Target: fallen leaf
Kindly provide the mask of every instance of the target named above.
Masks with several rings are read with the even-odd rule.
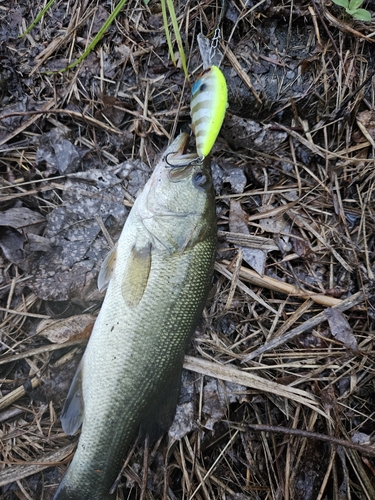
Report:
[[[49,242],[51,250],[48,250],[48,241],[43,240],[43,246],[46,251],[31,254],[32,268],[30,279],[28,283],[33,292],[41,299],[55,301],[70,300],[74,298],[86,301],[91,293],[97,290],[96,279],[101,264],[109,249],[108,244],[94,215],[100,216],[113,241],[116,241],[124,224],[128,209],[123,205],[124,187],[132,195],[139,187],[139,183],[145,179],[138,173],[133,174],[133,170],[139,170],[139,162],[129,162],[110,170],[92,170],[75,174],[66,181],[63,197],[64,203],[56,208],[49,214],[44,236]],[[144,165],[144,177],[148,170]]]
[[[250,119],[232,115],[227,113],[225,121],[221,130],[222,137],[234,148],[244,148],[256,151],[271,152],[279,148],[280,144],[285,141],[287,137],[287,133],[283,131],[275,130],[273,126],[268,124],[264,125]]]
[[[37,212],[29,209],[25,207],[16,207],[8,210],[4,212],[0,212],[0,226],[8,226],[26,233],[40,234],[43,230],[46,223],[46,218]]]
[[[250,234],[247,223],[247,214],[243,211],[240,203],[234,200],[231,200],[230,204],[229,225],[230,231],[234,233],[241,233],[246,235]],[[240,246],[244,260],[257,272],[263,276],[267,257],[267,253],[260,249],[254,249]]]
[[[248,182],[245,174],[243,170],[226,164],[223,160],[220,165],[213,161],[211,165],[213,177],[213,182],[216,194],[222,194],[224,184],[230,184],[230,193],[242,194]]]
[[[356,118],[358,126],[363,134],[373,147],[375,147],[375,110],[368,110],[357,114]]]
[[[23,246],[25,240],[24,236],[14,229],[9,227],[0,227],[0,246],[6,259],[15,264],[21,264],[24,259],[24,255]]]
[[[168,432],[169,437],[174,440],[181,440],[184,436],[198,427],[197,418],[195,410],[195,384],[197,377],[197,375],[187,370],[183,370],[182,374],[180,394],[179,401],[176,410],[174,420]]]
[[[36,157],[36,164],[39,165],[43,162],[46,162],[49,169],[53,173],[57,171],[61,174],[71,173],[76,171],[81,161],[81,156],[76,147],[67,138],[67,133],[64,129],[54,128],[50,132],[43,134],[40,140],[40,145],[37,150]]]
[[[344,315],[341,311],[328,307],[330,308],[326,308],[325,312],[330,328],[333,337],[343,343],[345,347],[355,352],[358,352],[358,346],[357,341],[354,335],[351,327]]]
[[[50,342],[60,344],[70,340],[75,339],[80,336],[85,332],[85,336],[89,336],[90,332],[89,326],[95,324],[96,317],[89,314],[83,314],[79,315],[73,316],[59,320],[42,320],[37,327],[36,334],[48,339]]]

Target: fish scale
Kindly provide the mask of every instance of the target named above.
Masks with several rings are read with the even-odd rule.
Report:
[[[55,495],[54,500],[101,500],[113,498],[108,493],[120,469],[126,453],[138,435],[148,435],[155,439],[171,424],[178,397],[183,359],[186,347],[201,315],[211,282],[216,240],[216,223],[214,196],[208,164],[185,169],[185,177],[176,182],[170,181],[170,166],[162,159],[129,214],[112,260],[113,267],[106,296],[70,391],[62,415],[63,429],[73,434],[82,423],[82,431],[74,458]],[[166,155],[177,151],[187,139],[187,134],[181,134],[168,149]]]

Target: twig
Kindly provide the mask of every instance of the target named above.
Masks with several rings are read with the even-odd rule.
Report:
[[[299,326],[295,328],[283,336],[275,339],[252,352],[243,359],[242,363],[245,363],[258,357],[263,354],[283,345],[296,337],[302,333],[310,329],[327,320],[327,317],[324,310],[323,311]],[[365,300],[365,294],[361,291],[344,300],[339,304],[333,307],[333,309],[343,312],[359,304]]]
[[[319,408],[314,396],[305,391],[280,384],[266,379],[249,372],[230,366],[212,362],[200,358],[189,356],[185,356],[184,363],[184,368],[198,373],[214,377],[223,380],[259,390],[259,391],[269,393],[290,399],[307,406],[327,418],[329,418],[326,413]]]
[[[32,349],[18,354],[4,357],[0,359],[0,365],[31,357],[41,353],[50,352],[71,347],[78,345],[84,345],[89,340],[85,339],[77,339],[73,340],[60,344],[51,344],[43,346],[39,348]]]
[[[287,295],[299,297],[305,300],[310,299],[317,303],[328,307],[332,307],[342,303],[342,300],[322,294],[320,294],[304,290],[285,282],[265,275],[263,276],[245,267],[241,267],[239,277],[255,286],[262,287]],[[226,268],[230,263],[228,260],[223,260],[224,265],[217,263],[215,264],[215,268],[230,278],[229,273],[231,274]],[[223,272],[225,268],[227,273]],[[270,309],[270,306],[265,306],[269,309]]]
[[[12,467],[5,469],[0,472],[0,486],[4,486],[42,471],[47,468],[60,463],[66,459],[73,451],[77,443],[70,443],[70,444],[58,450],[44,455],[37,462],[34,460],[29,463],[25,461],[22,465],[18,463]]]
[[[315,439],[328,442],[334,445],[352,449],[369,456],[375,456],[375,448],[371,446],[365,446],[358,444],[342,439],[337,438],[327,435],[299,429],[293,429],[279,426],[275,426],[263,424],[247,424],[246,427],[251,430],[259,432],[268,432],[279,433],[298,436],[305,438]]]

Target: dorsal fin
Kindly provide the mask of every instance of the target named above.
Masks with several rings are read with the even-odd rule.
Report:
[[[133,247],[129,258],[125,273],[124,274],[122,282],[122,288],[121,288],[123,297],[127,305],[132,308],[136,307],[142,299],[144,292],[146,288],[150,272],[151,264],[151,243],[140,250]]]
[[[78,367],[71,384],[60,418],[63,430],[66,434],[73,435],[78,430],[82,423],[84,414],[84,404],[82,390],[82,359],[78,366]]]
[[[117,243],[109,252],[102,263],[98,277],[97,285],[100,292],[104,291],[107,287],[112,275],[113,270],[115,266],[117,255]]]

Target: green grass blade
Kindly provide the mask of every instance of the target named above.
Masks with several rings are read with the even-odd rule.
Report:
[[[167,16],[166,5],[166,0],[161,0],[161,4],[162,10],[163,21],[166,37],[168,47],[171,58],[174,65],[176,65],[176,61],[174,55],[173,48],[170,35]]]
[[[172,23],[173,28],[177,43],[180,56],[183,69],[187,80],[189,80],[185,54],[182,41],[181,36],[173,3],[173,0],[166,0],[168,8]]]
[[[100,29],[92,41],[85,50],[83,54],[75,61],[66,67],[56,72],[64,72],[68,70],[73,68],[85,59],[96,46],[105,34],[108,29],[119,13],[127,1],[128,0],[120,0],[113,11],[109,16]]]
[[[21,38],[27,35],[35,26],[40,20],[46,12],[55,1],[56,0],[49,0],[49,1],[39,14],[37,16],[35,19],[26,30],[24,33],[19,36],[19,38]]]

